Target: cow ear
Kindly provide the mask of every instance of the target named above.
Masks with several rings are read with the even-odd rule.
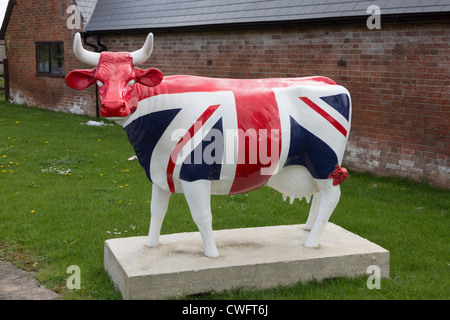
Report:
[[[75,70],[69,73],[66,78],[66,82],[69,87],[80,90],[84,89],[88,87],[94,83],[96,79],[96,76],[97,68],[94,68],[90,70]]]
[[[163,75],[161,71],[157,69],[153,68],[144,70],[138,69],[140,68],[135,68],[136,81],[146,86],[153,87],[159,85],[163,79]]]

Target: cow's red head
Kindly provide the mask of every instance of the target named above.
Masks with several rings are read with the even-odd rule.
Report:
[[[144,62],[150,57],[153,46],[153,36],[150,32],[144,45],[141,49],[131,53],[125,52],[107,52],[97,53],[88,51],[83,48],[81,41],[81,35],[77,33],[74,40],[74,52],[78,59],[83,62],[94,67],[92,70],[75,70],[69,73],[65,81],[70,88],[81,90],[97,82],[99,89],[99,95],[101,103],[100,115],[103,117],[124,117],[135,111],[139,100],[137,92],[134,88],[135,83],[147,86],[157,86],[162,81],[163,77],[162,73],[156,69],[141,70],[135,66]]]

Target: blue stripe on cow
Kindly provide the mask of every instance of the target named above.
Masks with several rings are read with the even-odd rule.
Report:
[[[197,147],[190,153],[183,163],[180,172],[180,179],[187,181],[194,181],[203,179],[206,180],[220,180],[221,164],[224,151],[223,130],[222,119],[219,119]]]
[[[290,118],[290,124],[291,128],[289,152],[284,167],[291,165],[301,165],[307,168],[311,175],[316,179],[327,179],[330,173],[332,173],[338,163],[337,157],[334,151],[324,142],[316,136],[296,122],[291,116]]]
[[[181,110],[182,109],[168,109],[170,110],[157,111],[138,118],[124,128],[128,136],[130,142],[133,146],[140,163],[145,170],[147,177],[151,182],[150,163],[153,151],[156,145],[167,128],[172,121]]]
[[[349,99],[348,95],[344,93],[340,94],[330,96],[322,97],[320,98],[336,110],[349,121],[350,100]]]

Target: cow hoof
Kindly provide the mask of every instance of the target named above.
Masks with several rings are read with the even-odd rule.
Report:
[[[313,226],[308,226],[306,225],[302,228],[306,231],[311,231],[312,227]]]
[[[317,243],[319,242],[313,241],[309,241],[307,240],[304,245],[305,247],[310,248],[317,248],[319,244]]]
[[[208,255],[205,253],[205,256],[208,258],[216,258],[220,257],[220,254],[216,253],[218,254]]]
[[[220,256],[220,255],[217,249],[212,249],[214,250],[205,250],[205,256],[209,258],[216,258]]]
[[[152,247],[150,248],[156,247],[160,244],[157,242],[147,240],[146,245],[146,247]]]

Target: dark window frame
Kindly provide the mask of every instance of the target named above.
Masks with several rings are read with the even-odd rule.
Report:
[[[36,75],[43,76],[61,77],[65,77],[64,58],[64,42],[62,41],[42,41],[40,42],[35,42],[35,47],[36,69]],[[62,50],[62,72],[58,71],[52,70],[52,45],[60,45]],[[39,66],[39,47],[47,47],[48,53],[48,72],[42,71],[40,71]]]

